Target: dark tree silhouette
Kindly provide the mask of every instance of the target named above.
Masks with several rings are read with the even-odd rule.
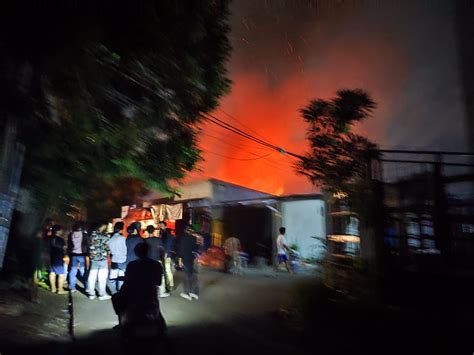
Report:
[[[369,165],[369,158],[375,156],[377,146],[366,138],[352,132],[354,124],[365,119],[370,116],[376,104],[365,91],[359,89],[349,90],[345,89],[338,91],[335,97],[329,100],[317,99],[313,100],[299,111],[309,126],[307,137],[311,149],[297,166],[298,173],[305,175],[315,184],[322,186],[332,191],[343,191],[348,193],[353,190],[356,183],[367,176]]]
[[[178,3],[174,1],[145,0],[124,5],[107,2],[69,2],[61,5],[30,1],[11,6],[0,13],[0,129],[15,125],[16,140],[26,147],[21,186],[29,191],[39,210],[65,211],[70,206],[87,200],[88,195],[95,196],[95,191],[123,177],[133,177],[156,189],[168,190],[168,181],[183,178],[201,157],[196,143],[200,114],[215,109],[221,96],[228,92],[230,87],[226,66],[230,51],[227,1]]]
[[[82,1],[50,2],[27,0],[5,2],[0,12],[0,137],[7,136],[8,145],[0,140],[0,199],[15,200],[20,190],[21,213],[15,213],[10,228],[16,236],[30,236],[46,216],[54,216],[57,222],[68,223],[78,210],[89,207],[92,213],[87,216],[92,220],[111,213],[111,203],[130,199],[130,193],[142,193],[134,188],[142,186],[169,191],[170,181],[179,180],[192,170],[200,157],[197,140],[201,114],[215,110],[219,99],[231,89],[226,67],[230,53],[228,1],[193,1],[147,0],[122,3],[105,1]],[[20,167],[19,161],[24,161],[21,173],[21,189],[11,188],[13,180],[10,167]],[[10,216],[13,207],[1,200],[0,216]],[[120,186],[126,180],[137,182],[134,186]],[[0,257],[6,238],[4,232],[1,236]],[[109,193],[115,197],[103,197]]]

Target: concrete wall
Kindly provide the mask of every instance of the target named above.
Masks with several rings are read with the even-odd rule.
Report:
[[[323,242],[312,237],[326,238],[325,201],[318,199],[312,199],[310,200],[302,200],[284,201],[281,203],[283,227],[286,227],[286,238],[289,245],[294,244],[298,245],[298,250],[303,258],[322,258],[325,251]]]

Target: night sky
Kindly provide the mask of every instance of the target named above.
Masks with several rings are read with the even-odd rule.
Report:
[[[220,118],[265,140],[297,153],[303,153],[306,149],[305,134],[306,126],[297,111],[312,98],[330,98],[339,88],[361,88],[370,92],[378,107],[371,118],[356,129],[384,148],[447,150],[466,151],[465,124],[454,9],[449,0],[417,1],[292,1],[233,1],[231,22],[233,53],[229,66],[230,76],[233,81],[232,92],[222,100],[220,108],[214,113]],[[200,164],[201,172],[193,175],[191,179],[217,178],[276,194],[303,193],[315,191],[305,177],[297,176],[291,166],[295,159],[264,148],[215,126],[204,126],[200,145],[204,152],[205,162]]]

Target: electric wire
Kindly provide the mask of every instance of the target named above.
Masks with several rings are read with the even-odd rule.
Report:
[[[209,121],[221,127],[237,134],[245,138],[249,139],[262,145],[266,146],[275,150],[278,150],[282,148],[279,148],[279,147],[267,142],[255,137],[248,133],[235,127],[224,121],[211,114],[206,113],[204,114],[200,114],[200,116]]]
[[[293,167],[281,163],[271,159],[268,157],[272,155],[271,154],[267,154],[264,158],[264,163],[283,172],[293,171]],[[245,153],[259,157],[260,156],[256,153],[252,152],[242,149],[242,147],[228,142],[221,139],[222,138],[220,138],[203,132],[201,133],[211,138],[215,139],[217,144],[227,145],[239,149]],[[269,149],[267,148],[260,148],[263,149]],[[250,148],[253,149],[253,147]]]
[[[243,137],[250,140],[273,149],[283,154],[287,154],[302,160],[306,160],[307,158],[298,154],[285,150],[282,148],[267,142],[255,137],[250,134],[239,129],[221,120],[215,116],[211,114],[200,114],[200,116],[212,123],[213,123],[219,126]]]
[[[203,136],[202,145],[209,141],[208,138],[214,141],[241,149],[245,149],[249,151],[254,152],[258,154],[263,154],[269,152],[275,153],[273,149],[266,147],[260,145],[247,140],[240,140],[240,137],[236,137],[236,135],[228,131],[219,129],[215,126],[218,129],[207,129],[201,132]]]
[[[264,156],[259,156],[255,158],[236,158],[223,155],[220,154],[206,149],[201,149],[202,151],[219,156],[227,159],[243,161],[250,161],[262,159],[269,155],[271,154],[262,155]]]
[[[246,149],[253,150],[253,149],[261,151],[267,151],[265,152],[272,151],[273,153],[273,150],[267,147],[265,147],[258,145],[249,145],[241,143],[234,143],[236,144],[231,143],[227,140],[225,138],[229,138],[230,141],[236,136],[231,133],[213,131],[210,132],[214,134],[209,134],[206,129],[206,131],[202,131],[200,134],[204,135],[207,137],[214,139],[218,142],[224,144],[240,149],[244,148]],[[221,136],[225,134],[225,137]],[[231,136],[235,136],[231,138],[230,139]]]
[[[268,155],[260,156],[256,156],[256,158],[250,159],[244,159],[231,157],[222,155],[222,154],[207,150],[208,149],[201,149],[203,152],[221,156],[222,157],[232,160],[243,161],[259,160],[261,164],[263,164],[267,166],[271,169],[273,170],[277,170],[282,173],[288,174],[289,173],[293,173],[294,169],[291,167],[287,165],[276,164],[271,161],[268,160]]]
[[[243,137],[247,139],[255,142],[267,147],[271,148],[280,153],[289,155],[302,160],[307,160],[307,158],[298,154],[286,150],[273,144],[269,143],[246,132],[238,128],[233,126],[226,122],[211,114],[207,113],[199,113],[198,115],[208,121],[223,128]],[[115,67],[108,65],[107,67],[112,69],[116,72],[120,74],[129,80],[133,82],[157,96],[161,99],[167,100],[167,98],[160,95],[154,90],[150,87],[144,84],[139,80],[135,79],[134,77],[127,74]],[[103,64],[105,63],[96,57],[96,59],[99,63]],[[145,81],[147,80],[145,77]]]
[[[234,116],[230,114],[223,110],[224,109],[219,108],[218,110],[220,111],[228,117],[235,121],[247,129],[251,132],[252,132],[257,136],[260,138],[264,139],[264,137],[258,133],[258,132],[245,124],[238,119]]]

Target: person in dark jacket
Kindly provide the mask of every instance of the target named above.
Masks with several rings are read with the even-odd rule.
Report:
[[[146,228],[149,237],[143,240],[149,245],[148,257],[152,259],[156,260],[160,262],[163,262],[162,258],[164,253],[164,247],[162,239],[158,234],[157,231],[154,226],[150,225]]]
[[[135,247],[134,252],[137,256],[137,260],[130,262],[127,267],[125,274],[125,281],[120,291],[113,296],[112,301],[114,309],[119,318],[120,324],[127,323],[135,323],[152,320],[159,323],[163,332],[166,330],[166,324],[161,314],[159,305],[158,294],[158,288],[161,284],[163,276],[163,271],[161,263],[148,257],[149,253],[149,245],[146,243],[138,243]]]
[[[173,256],[175,253],[175,242],[174,238],[171,233],[170,229],[168,229],[165,221],[161,221],[159,224],[160,234],[161,239],[163,242],[165,255],[164,253],[164,269],[166,289],[169,294],[174,288],[174,280],[172,267],[173,261]]]
[[[66,254],[66,244],[63,238],[63,231],[62,227],[58,225],[54,225],[51,230],[53,235],[50,238],[50,270],[49,277],[51,292],[60,294],[64,294],[68,293],[64,290],[65,273],[64,264],[64,258]],[[56,276],[57,278],[57,286],[56,283]]]
[[[148,253],[148,257],[159,262],[164,270],[164,253],[165,255],[164,248],[162,238],[160,237],[159,232],[154,226],[150,225],[146,229],[149,237],[145,239],[145,243],[148,244],[149,248]],[[163,275],[163,279],[160,286],[159,291],[159,298],[169,297],[170,293],[166,290],[164,273]]]
[[[73,231],[68,235],[67,246],[69,256],[70,260],[69,271],[69,286],[71,292],[76,292],[75,286],[76,284],[76,278],[78,270],[85,289],[86,287],[85,275],[86,269],[86,257],[88,249],[88,241],[87,234],[83,231],[80,223],[76,222],[73,226]]]
[[[127,233],[128,235],[126,240],[127,252],[127,259],[126,261],[127,265],[131,262],[137,260],[138,258],[135,253],[134,251],[137,244],[141,243],[144,241],[141,237],[139,233],[140,233],[140,229],[141,227],[139,222],[133,222],[127,229]]]
[[[189,300],[199,300],[199,290],[197,272],[195,261],[199,246],[197,240],[199,236],[193,229],[191,225],[188,225],[185,229],[183,236],[181,238],[179,247],[178,260],[179,266],[184,269],[185,274],[184,285],[184,292],[179,295],[182,297]]]

